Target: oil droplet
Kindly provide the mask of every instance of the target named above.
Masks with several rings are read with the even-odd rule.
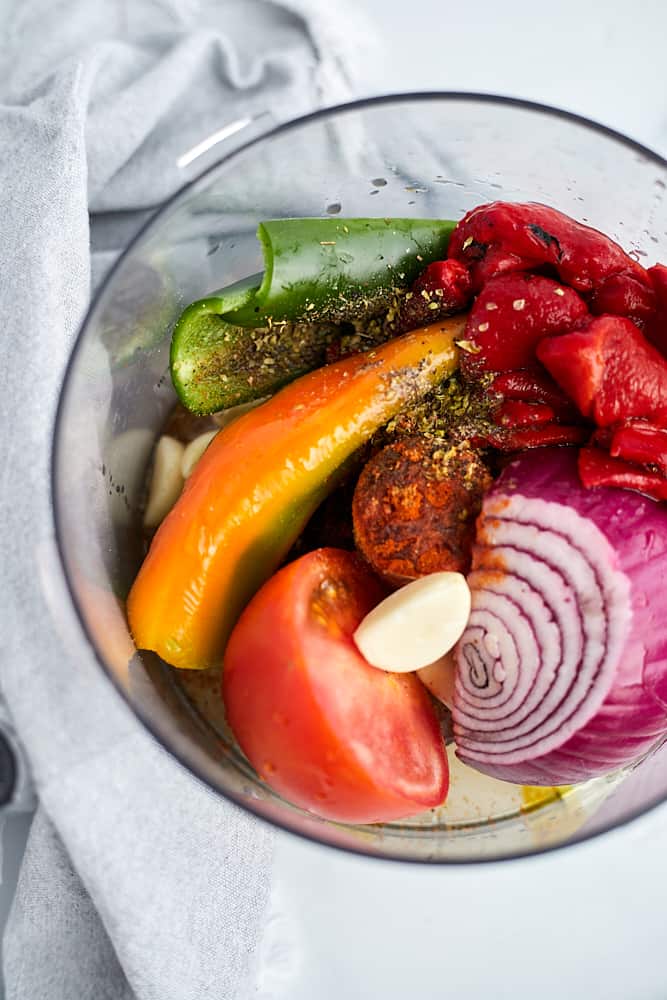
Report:
[[[550,801],[554,801],[560,798],[574,786],[522,786],[521,789],[523,804],[522,808],[533,808],[539,805],[543,805]]]

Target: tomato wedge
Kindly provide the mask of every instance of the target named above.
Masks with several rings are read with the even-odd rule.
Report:
[[[444,802],[448,788],[448,766],[438,722],[427,693],[414,674],[387,673],[370,666],[357,649],[351,636],[363,618],[387,593],[355,553],[329,548],[311,552],[280,570],[255,595],[234,628],[224,657],[223,692],[228,719],[240,746],[261,777],[289,801],[327,819],[358,823],[381,822],[405,817]]]

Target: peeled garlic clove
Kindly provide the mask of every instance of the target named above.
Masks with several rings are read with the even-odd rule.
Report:
[[[184,481],[181,471],[181,464],[185,449],[183,444],[174,438],[164,435],[158,441],[155,451],[152,476],[150,484],[148,500],[144,514],[144,526],[155,527],[161,523],[180,495]]]
[[[257,407],[267,400],[269,396],[250,401],[212,414],[212,418],[220,428],[225,427],[232,423],[247,412]]]
[[[354,638],[361,653],[371,665],[391,672],[410,672],[425,667],[449,652],[463,633],[470,614],[471,601],[470,592],[464,575],[453,572],[439,572],[415,580],[389,596],[367,615],[356,630]]]
[[[449,652],[435,662],[417,670],[417,675],[422,683],[427,687],[431,694],[445,705],[451,709],[453,704],[455,681],[455,663],[453,653]]]
[[[183,479],[187,479],[194,469],[197,463],[214,437],[218,434],[218,430],[213,430],[203,433],[194,439],[185,447],[181,461],[181,472]]]

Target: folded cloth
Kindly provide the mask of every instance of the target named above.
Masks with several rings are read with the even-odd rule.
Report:
[[[329,8],[315,0],[106,0],[18,0],[4,27],[0,67],[0,193],[4,253],[0,281],[2,391],[0,405],[4,460],[0,557],[4,585],[0,683],[15,729],[29,759],[39,802],[2,951],[9,1000],[76,1000],[135,997],[147,1000],[241,999],[253,993],[253,959],[262,929],[270,879],[271,831],[201,785],[150,738],[98,669],[68,605],[53,544],[48,484],[50,435],[58,388],[75,332],[88,300],[91,271],[89,212],[147,210],[172,193],[185,179],[174,163],[181,153],[230,121],[269,110],[278,119],[349,96],[370,32],[340,2]],[[119,247],[106,245],[91,269],[98,278]]]

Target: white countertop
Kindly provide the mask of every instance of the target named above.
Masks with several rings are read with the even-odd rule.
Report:
[[[404,90],[465,90],[496,93],[552,104],[597,120],[665,153],[667,149],[667,62],[664,55],[667,36],[667,4],[662,0],[604,0],[559,0],[550,4],[532,0],[477,0],[473,3],[456,3],[451,0],[424,0],[410,5],[397,0],[355,0],[380,25],[386,41],[387,55],[382,66],[368,68],[369,91],[398,92]]]
[[[667,876],[664,845],[667,834],[667,807],[639,823],[598,840],[544,856],[507,863],[449,869],[371,861],[304,844],[284,835],[279,838],[273,894],[273,919],[265,946],[267,972],[258,997],[278,1000],[488,1000],[666,1000],[667,974],[663,957]]]
[[[282,834],[278,836],[270,926],[263,948],[258,997],[280,1000],[433,1000],[534,999],[666,1000],[667,974],[662,953],[667,891],[667,807],[641,821],[598,840],[547,856],[503,864],[447,869],[384,863],[328,851]],[[606,123],[665,153],[667,149],[667,5],[664,0],[541,3],[482,0],[467,4],[430,0],[411,5],[392,0],[357,0],[380,23],[389,48],[381,66],[368,68],[367,92],[444,89],[496,92],[559,105]],[[28,824],[22,819],[11,819],[5,841],[5,886],[0,898],[0,925]]]

